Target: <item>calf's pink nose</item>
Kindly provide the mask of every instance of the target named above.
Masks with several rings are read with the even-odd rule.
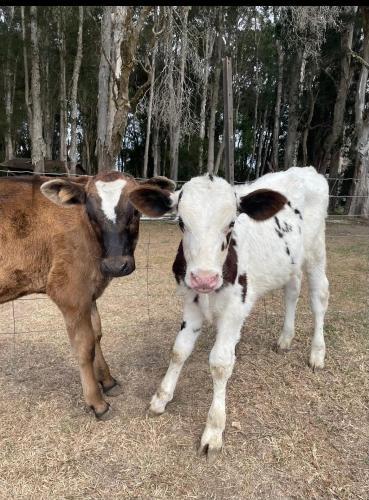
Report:
[[[217,286],[219,279],[219,275],[220,274],[206,271],[199,271],[195,274],[191,272],[191,285],[193,288],[208,289],[213,289]]]

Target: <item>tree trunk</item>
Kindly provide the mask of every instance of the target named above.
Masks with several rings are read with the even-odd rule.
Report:
[[[366,109],[368,96],[366,90],[368,83],[368,66],[362,63],[355,101],[355,129],[357,140],[354,180],[350,192],[350,199],[349,215],[359,215],[369,217],[369,116]],[[362,12],[364,36],[363,45],[362,59],[369,63],[369,7],[361,7]]]
[[[76,174],[76,166],[78,157],[77,144],[77,118],[78,114],[77,101],[78,83],[82,59],[83,28],[83,6],[79,6],[79,22],[77,42],[77,51],[73,70],[71,94],[71,135],[70,158],[70,174]]]
[[[262,153],[264,144],[266,137],[267,132],[266,127],[268,108],[266,108],[264,112],[263,121],[260,132],[259,137],[258,155],[257,156],[256,171],[255,176],[256,174],[256,179],[261,176],[260,175],[260,170],[262,158]]]
[[[284,53],[280,42],[277,38],[276,45],[278,57],[278,75],[277,92],[275,109],[274,120],[273,134],[272,153],[272,164],[274,172],[279,170],[278,164],[279,142],[280,119],[281,101],[282,97],[283,77],[283,71]]]
[[[109,89],[110,73],[110,69],[108,59],[111,53],[111,44],[112,30],[111,11],[112,7],[106,5],[103,10],[103,14],[101,24],[101,53],[98,80],[98,107],[97,111],[98,117],[97,130],[96,153],[98,161],[98,171],[104,170],[104,166],[106,165],[106,160],[105,156],[110,145],[106,143],[106,137],[108,118]]]
[[[159,127],[158,123],[154,120],[154,126],[152,150],[153,150],[153,176],[157,176],[160,175],[160,154],[159,133]]]
[[[143,178],[147,178],[148,172],[148,165],[149,149],[151,130],[152,112],[153,106],[154,90],[155,78],[155,74],[156,56],[158,43],[156,35],[154,45],[152,57],[151,67],[150,88],[149,103],[148,107],[147,120],[147,128],[145,146],[144,160],[143,171],[143,175],[142,173]]]
[[[351,12],[351,16],[344,29],[341,35],[341,74],[334,110],[332,128],[323,145],[323,158],[319,169],[320,173],[325,174],[329,164],[331,154],[335,155],[335,150],[341,148],[343,123],[347,97],[351,81],[350,71],[351,57],[352,42],[357,6],[349,7]]]
[[[182,21],[183,25],[180,62],[180,69],[179,78],[177,82],[176,97],[176,106],[177,112],[176,114],[175,125],[172,132],[170,148],[171,148],[171,171],[170,178],[177,182],[178,177],[178,161],[179,147],[181,132],[181,123],[182,113],[183,97],[185,70],[185,65],[187,57],[188,33],[188,15],[191,7],[185,6],[187,7],[182,7]]]
[[[84,135],[85,155],[85,166],[88,174],[91,174],[91,159],[90,146],[87,132],[88,131],[84,130]]]
[[[208,133],[208,155],[207,170],[210,174],[214,172],[214,157],[215,153],[214,149],[215,143],[215,124],[218,101],[220,80],[222,57],[222,50],[223,42],[222,38],[223,34],[223,13],[221,9],[219,13],[217,45],[217,59],[216,59],[211,97],[209,126]]]
[[[299,90],[301,74],[301,70],[303,61],[303,49],[299,48],[296,52],[292,65],[288,104],[288,133],[285,147],[284,162],[284,169],[286,170],[292,166],[294,161],[297,138],[297,134],[299,119]]]
[[[67,164],[67,116],[66,103],[67,99],[66,92],[66,48],[65,31],[64,12],[63,7],[59,7],[59,10],[57,20],[57,32],[59,44],[60,77],[59,101],[60,107],[59,132],[59,160],[63,162],[65,170],[68,173]]]
[[[129,80],[135,64],[139,38],[144,22],[152,7],[146,6],[141,8],[138,18],[134,23],[133,18],[135,14],[133,6],[121,7],[117,6],[113,12],[114,16],[113,31],[111,19],[112,12],[110,7],[105,7],[102,20],[102,34],[101,41],[102,49],[99,72],[98,126],[98,133],[96,145],[96,152],[98,160],[98,171],[105,171],[115,167],[116,160],[121,148],[123,135],[127,124],[128,113],[131,109],[131,104],[137,101],[143,91],[142,87],[138,90],[133,98],[129,99]]]
[[[219,147],[215,164],[214,169],[214,174],[217,175],[219,170],[220,166],[223,156],[225,146],[224,139],[224,133],[223,135],[223,139]]]
[[[214,169],[214,156],[215,134],[215,122],[218,103],[219,87],[220,76],[221,70],[220,63],[218,60],[217,66],[214,72],[214,76],[212,92],[211,98],[210,115],[208,137],[208,156],[207,169],[209,173],[213,173]]]
[[[25,13],[24,7],[25,6],[21,6],[21,14],[22,34],[23,48],[24,70],[25,92],[25,100],[27,112],[27,116],[29,133],[30,140],[32,145],[32,126],[33,120],[32,115],[32,111],[30,99],[29,84],[28,57],[27,53],[26,36]]]
[[[357,155],[355,169],[354,179],[350,193],[351,198],[349,198],[350,207],[349,210],[349,215],[360,215],[369,218],[369,119],[367,118],[363,124],[358,142]]]
[[[49,51],[50,49],[48,32],[46,32],[45,37],[45,44],[47,48],[47,53],[45,57],[44,76],[43,106],[44,118],[44,131],[46,154],[45,152],[46,159],[52,160],[53,133],[53,116],[50,87],[49,66]]]
[[[167,164],[167,155],[168,145],[167,143],[168,141],[166,136],[164,143],[164,154],[162,170],[162,175],[165,176],[167,175],[166,171],[167,167],[166,162]]]
[[[306,64],[306,54],[305,50],[303,51],[302,60],[300,74],[299,86],[298,95],[298,101],[296,102],[300,103],[302,98],[304,84]],[[295,167],[297,166],[298,153],[299,149],[299,145],[301,138],[301,133],[297,132],[296,134],[296,138],[295,142],[293,155],[292,160],[292,166]],[[298,121],[297,123],[296,121],[297,125],[298,127]]]
[[[31,33],[31,48],[32,52],[31,63],[31,85],[32,107],[32,133],[31,137],[32,151],[31,158],[35,173],[44,173],[44,168],[45,146],[43,134],[41,102],[40,81],[39,52],[38,41],[37,6],[31,6],[30,9]]]
[[[264,175],[268,156],[269,156],[270,149],[272,136],[272,132],[269,132],[267,131],[266,137],[264,145],[264,152],[262,161],[261,166],[260,172],[260,176]]]
[[[14,152],[12,137],[12,127],[13,105],[14,94],[13,91],[13,82],[16,76],[17,59],[14,64],[12,60],[12,65],[14,68],[13,76],[10,69],[11,49],[11,38],[10,38],[14,14],[14,5],[10,9],[10,14],[8,24],[8,43],[4,76],[4,83],[5,117],[6,121],[5,134],[5,160],[9,160],[13,158]]]
[[[318,93],[314,94],[312,82],[313,78],[309,79],[309,110],[308,115],[305,126],[302,136],[302,142],[303,162],[303,166],[307,166],[308,162],[307,142],[311,124],[314,112],[315,106],[316,101]]]
[[[204,71],[202,85],[202,89],[200,111],[200,129],[199,138],[200,142],[199,149],[199,158],[198,162],[199,166],[199,173],[201,174],[203,170],[203,155],[205,134],[206,116],[206,106],[208,90],[209,77],[210,63],[210,59],[212,55],[214,43],[214,38],[212,34],[212,30],[208,27],[206,30],[205,38],[204,57]]]
[[[166,52],[166,56],[168,63],[168,76],[169,98],[169,106],[171,117],[169,124],[169,143],[170,171],[172,174],[172,165],[175,160],[174,150],[175,140],[175,133],[176,121],[178,117],[177,110],[177,103],[173,77],[174,69],[173,42],[174,44],[173,23],[173,13],[172,11],[173,7],[168,7],[168,26],[167,31]]]
[[[254,29],[255,51],[255,98],[254,115],[254,119],[252,151],[252,156],[251,156],[253,164],[256,169],[256,161],[255,156],[257,140],[257,133],[258,113],[259,95],[260,91],[259,86],[259,63],[258,56],[260,40],[260,35],[257,29],[257,17],[256,8],[254,8]]]

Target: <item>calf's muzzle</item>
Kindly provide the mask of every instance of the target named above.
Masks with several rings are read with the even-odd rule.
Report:
[[[218,288],[220,279],[219,274],[217,273],[205,271],[199,271],[195,273],[191,272],[190,277],[190,287],[201,293],[209,293],[213,291]]]
[[[135,269],[135,261],[133,257],[129,256],[116,256],[112,257],[108,257],[103,259],[101,263],[101,270],[104,275],[111,277],[119,277],[126,276],[132,273]]]

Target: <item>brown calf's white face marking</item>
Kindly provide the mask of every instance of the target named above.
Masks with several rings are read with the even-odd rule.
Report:
[[[124,187],[128,182],[122,179],[118,179],[114,181],[106,182],[99,180],[95,182],[96,189],[99,196],[101,200],[101,208],[106,218],[116,224],[116,213],[115,209],[120,199],[121,194]]]

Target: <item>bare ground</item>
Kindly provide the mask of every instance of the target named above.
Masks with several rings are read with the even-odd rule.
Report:
[[[223,454],[214,466],[195,456],[211,400],[212,387],[207,358],[215,337],[211,327],[205,330],[179,381],[175,397],[164,416],[154,419],[146,415],[148,403],[167,367],[170,349],[181,321],[181,300],[175,294],[175,286],[170,269],[180,235],[176,225],[143,222],[137,256],[138,269],[133,275],[113,282],[99,302],[104,330],[103,348],[113,373],[124,384],[124,394],[111,400],[116,417],[107,423],[97,422],[84,405],[77,366],[70,349],[60,313],[47,298],[31,296],[0,307],[0,499],[115,499],[126,498],[149,499],[291,499],[324,498],[335,499],[368,498],[368,344],[368,226],[360,224],[328,223],[328,273],[331,296],[326,322],[327,359],[325,371],[314,373],[307,366],[312,326],[305,283],[297,313],[297,334],[291,351],[283,356],[271,350],[281,329],[283,319],[282,296],[278,291],[261,301],[244,327],[243,336],[237,349],[237,362],[227,392],[227,422]]]

